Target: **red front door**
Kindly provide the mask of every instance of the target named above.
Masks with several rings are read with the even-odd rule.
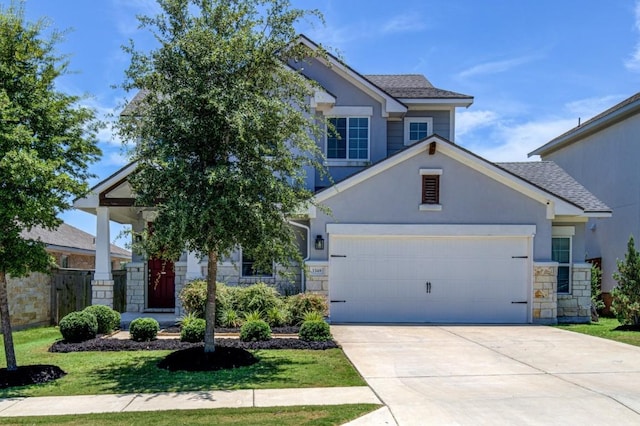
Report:
[[[148,280],[148,308],[175,308],[175,274],[173,262],[156,259],[152,259],[148,261],[148,269],[149,273]]]

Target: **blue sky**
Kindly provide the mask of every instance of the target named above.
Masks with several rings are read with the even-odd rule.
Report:
[[[405,0],[394,2],[382,0],[293,0],[296,7],[320,9],[327,24],[302,22],[298,30],[340,53],[348,64],[363,74],[422,73],[437,87],[475,96],[472,107],[458,110],[456,142],[492,161],[527,161],[526,153],[576,125],[637,92],[640,84],[640,3],[631,1],[573,0]],[[70,55],[72,73],[59,81],[58,88],[69,93],[92,95],[85,102],[94,107],[105,120],[115,113],[124,98],[134,96],[112,87],[123,81],[123,72],[130,60],[120,47],[132,38],[140,49],[153,45],[148,33],[137,28],[136,14],[154,14],[159,10],[154,0],[26,0],[27,19],[49,18],[52,29],[70,29],[58,51]],[[104,158],[91,168],[98,177],[92,184],[110,175],[128,161],[121,153],[120,143],[106,128],[99,136]],[[64,215],[65,221],[95,235],[95,217],[81,212],[69,212]],[[113,224],[112,237],[122,228]],[[5,7],[10,0],[0,0]]]

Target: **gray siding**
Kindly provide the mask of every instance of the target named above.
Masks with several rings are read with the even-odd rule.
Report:
[[[551,257],[551,223],[546,218],[546,207],[524,195],[440,153],[431,156],[419,154],[406,161],[338,194],[326,201],[325,205],[331,209],[332,214],[328,216],[318,212],[318,218],[312,221],[312,235],[326,235],[326,223],[405,224],[528,224],[536,225],[536,234],[534,240],[534,256],[536,261],[549,261]],[[420,168],[441,168],[443,173],[440,179],[440,197],[442,211],[418,211],[421,200],[421,179],[419,173]],[[323,253],[312,249],[312,260],[323,260],[327,258],[327,246]]]
[[[449,140],[453,140],[450,133],[450,112],[441,110],[411,110],[407,112],[406,117],[429,117],[433,119],[433,133]],[[400,121],[389,121],[387,125],[387,155],[389,156],[405,148],[404,143],[404,120]]]
[[[640,242],[640,168],[637,163],[640,156],[640,144],[637,139],[640,134],[640,115],[636,115],[587,137],[580,141],[547,155],[542,159],[554,161],[613,210],[613,217],[604,219],[590,219],[585,236],[585,254],[586,258],[603,257],[603,291],[609,291],[617,284],[611,275],[617,270],[616,259],[624,258],[627,242],[630,235],[634,235],[636,242]]]

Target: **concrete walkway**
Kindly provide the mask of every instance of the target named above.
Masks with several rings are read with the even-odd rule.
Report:
[[[341,344],[345,353],[377,395],[386,405],[399,425],[588,425],[640,425],[640,348],[616,342],[544,326],[340,326],[332,325],[331,329],[335,339]]]
[[[87,395],[77,396],[16,398],[0,399],[0,417],[33,416],[119,412],[177,410],[231,408],[311,405],[332,405],[365,403],[382,404],[369,387],[335,387],[333,388],[313,388],[213,391],[168,393],[138,394]],[[384,423],[352,423],[355,424],[386,424]]]

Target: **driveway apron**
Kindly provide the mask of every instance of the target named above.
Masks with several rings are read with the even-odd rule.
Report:
[[[335,339],[342,345],[345,353],[380,399],[387,405],[399,425],[503,425],[548,425],[559,424],[640,425],[640,348],[624,344],[544,326],[453,326],[335,325],[331,327]]]

